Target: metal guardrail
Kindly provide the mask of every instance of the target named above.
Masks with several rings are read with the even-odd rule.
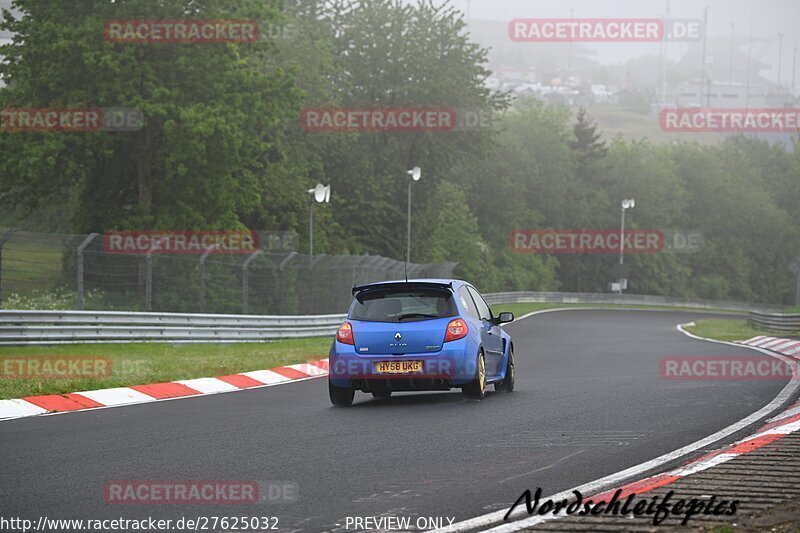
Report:
[[[647,295],[603,293],[572,293],[550,292],[505,292],[501,293],[492,293],[484,295],[488,304],[515,303],[556,303],[589,304],[636,305],[678,307],[744,312],[767,312],[774,311],[774,308],[762,305],[739,302],[698,299],[689,299]]]
[[[278,339],[334,335],[345,314],[285,316],[130,312],[108,311],[52,311],[0,310],[0,345],[53,344],[111,342],[258,342]],[[695,300],[631,294],[534,292],[505,292],[485,294],[486,299],[489,304],[537,302],[558,303],[633,305],[651,305],[749,312],[773,321],[778,319],[766,307],[736,302],[724,302],[709,300]],[[799,321],[800,315],[792,315]]]
[[[0,344],[9,345],[114,342],[258,342],[278,339],[334,335],[345,315],[263,316],[245,315],[77,311],[36,311],[0,310]]]
[[[749,321],[754,325],[763,329],[780,333],[800,333],[800,314],[767,313],[763,312],[750,312],[749,317]]]

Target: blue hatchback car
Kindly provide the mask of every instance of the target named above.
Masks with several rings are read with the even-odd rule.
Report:
[[[329,395],[333,406],[348,406],[352,404],[356,389],[370,394],[377,398],[387,398],[395,391],[443,390],[460,387],[467,397],[480,400],[484,397],[487,384],[494,384],[496,391],[511,392],[514,388],[514,347],[510,336],[499,325],[514,320],[513,313],[501,313],[496,317],[477,290],[467,282],[459,280],[420,279],[407,281],[379,282],[352,288],[354,297],[345,321],[338,330],[329,353]]]

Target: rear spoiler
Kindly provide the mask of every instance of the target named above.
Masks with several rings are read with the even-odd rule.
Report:
[[[453,290],[453,286],[452,282],[447,283],[415,281],[407,282],[399,281],[401,282],[379,283],[357,286],[353,286],[352,293],[354,296],[359,293],[376,290],[381,290],[397,288],[404,288],[417,289],[422,288],[445,289]]]

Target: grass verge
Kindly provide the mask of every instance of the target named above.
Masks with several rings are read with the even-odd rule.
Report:
[[[695,325],[685,328],[688,332],[701,337],[730,342],[737,341],[746,340],[759,335],[776,336],[774,334],[755,327],[746,320],[740,319],[709,319],[697,321]]]

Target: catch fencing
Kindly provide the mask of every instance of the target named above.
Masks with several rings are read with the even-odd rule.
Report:
[[[407,274],[403,261],[373,255],[309,255],[286,249],[273,233],[259,239],[260,247],[249,254],[217,254],[213,248],[201,254],[166,254],[158,250],[145,254],[112,253],[105,249],[102,235],[58,235],[8,230],[0,233],[0,307],[7,309],[27,308],[46,309],[109,310],[152,312],[260,315],[314,315],[340,312],[349,305],[353,285],[392,279],[401,279]],[[451,278],[456,262],[431,264],[408,263],[407,270],[408,278]]]

